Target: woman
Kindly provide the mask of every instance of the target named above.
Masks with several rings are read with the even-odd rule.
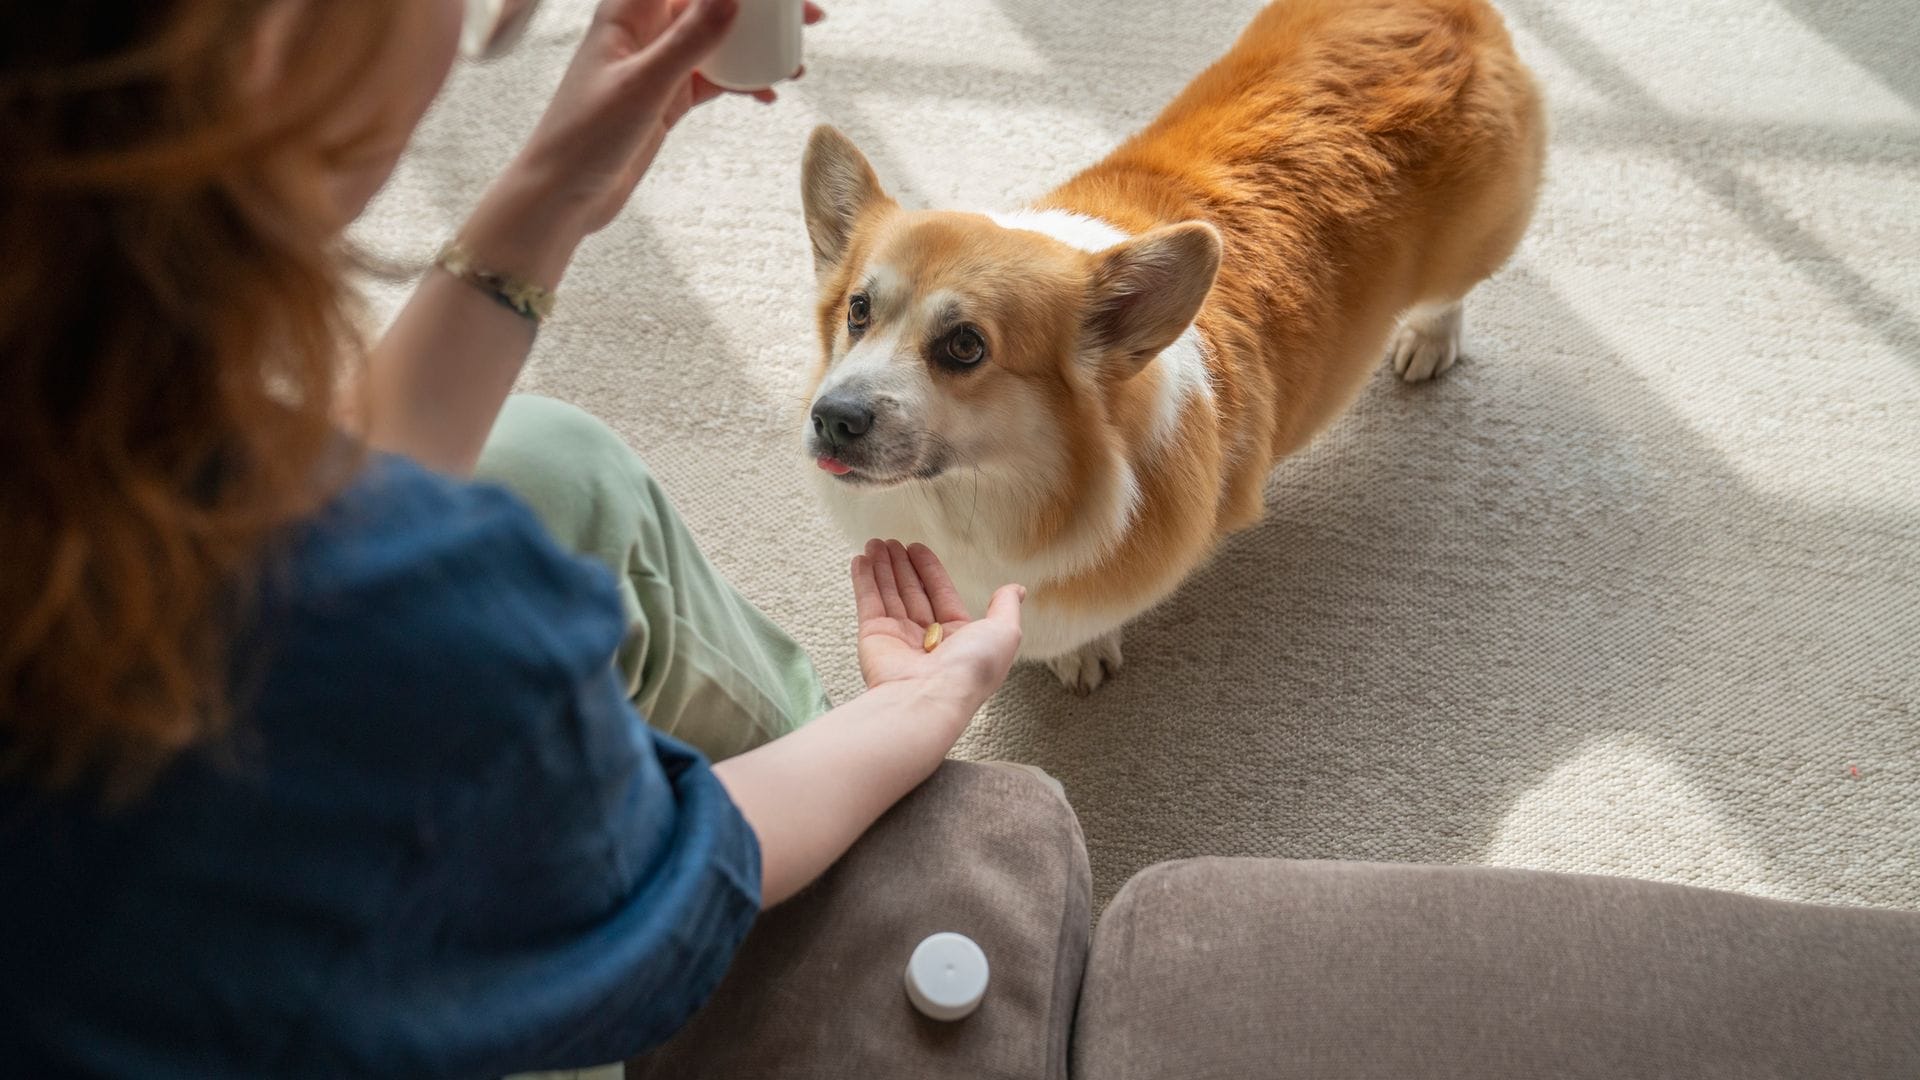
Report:
[[[642,468],[605,428],[556,403],[505,399],[577,243],[617,215],[673,122],[715,91],[691,73],[729,26],[736,0],[606,0],[539,126],[364,365],[353,364],[340,235],[385,180],[456,55],[461,0],[78,0],[64,5],[8,5],[0,22],[0,443],[0,1068],[12,1075],[489,1075],[617,1060],[666,1038],[715,984],[757,911],[798,890],[935,767],[1013,662],[1022,590],[1002,589],[985,618],[970,623],[931,553],[874,543],[853,565],[865,694],[816,718],[820,689],[801,653],[714,575]],[[928,653],[921,633],[937,616],[948,635]]]

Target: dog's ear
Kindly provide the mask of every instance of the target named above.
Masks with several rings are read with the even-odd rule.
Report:
[[[1094,260],[1087,330],[1089,344],[1100,353],[1108,374],[1123,378],[1136,373],[1154,356],[1174,342],[1193,321],[1215,280],[1221,256],[1221,239],[1213,227],[1200,221],[1157,228],[1099,253]]]
[[[869,162],[848,138],[832,126],[822,125],[813,130],[803,161],[803,205],[818,278],[824,282],[839,265],[845,255],[859,217],[871,207],[887,199]]]

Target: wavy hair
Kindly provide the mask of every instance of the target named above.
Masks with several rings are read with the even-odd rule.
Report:
[[[0,7],[0,769],[50,791],[89,786],[110,803],[136,795],[181,750],[218,737],[231,723],[230,641],[274,537],[315,509],[348,474],[334,422],[335,396],[359,347],[348,252],[331,225],[319,168],[287,168],[287,160],[341,92],[375,61],[392,0],[321,0],[302,6],[298,54],[269,94],[247,86],[255,29],[275,0],[75,0]]]

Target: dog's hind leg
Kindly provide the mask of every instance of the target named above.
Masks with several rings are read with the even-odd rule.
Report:
[[[1410,383],[1430,379],[1452,367],[1461,354],[1462,300],[1512,256],[1532,216],[1545,156],[1546,125],[1544,110],[1532,78],[1503,45],[1481,54],[1475,86],[1460,103],[1462,148],[1447,176],[1439,177],[1427,194],[1426,213],[1434,225],[1416,245],[1420,265],[1409,293],[1414,302],[1403,314],[1387,350],[1396,374]]]

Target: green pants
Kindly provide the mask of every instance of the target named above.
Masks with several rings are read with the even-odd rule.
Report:
[[[606,425],[572,405],[535,396],[510,397],[488,440],[476,470],[477,479],[503,484],[529,503],[552,535],[563,545],[612,569],[630,629],[615,659],[632,700],[652,726],[682,740],[716,760],[737,754],[791,731],[826,710],[827,703],[815,670],[799,646],[732,588],[705,559],[661,488],[634,453]]]
[[[827,702],[812,664],[796,644],[734,590],[705,559],[662,490],[638,458],[606,425],[576,407],[547,398],[517,395],[508,401],[489,437],[476,470],[476,479],[503,484],[529,503],[552,535],[565,547],[603,563],[614,573],[629,631],[614,660],[634,703],[653,726],[689,743],[714,760],[741,753],[795,729],[826,710]],[[617,1063],[593,1069],[525,1075],[522,1080],[618,1080],[624,1068]]]

